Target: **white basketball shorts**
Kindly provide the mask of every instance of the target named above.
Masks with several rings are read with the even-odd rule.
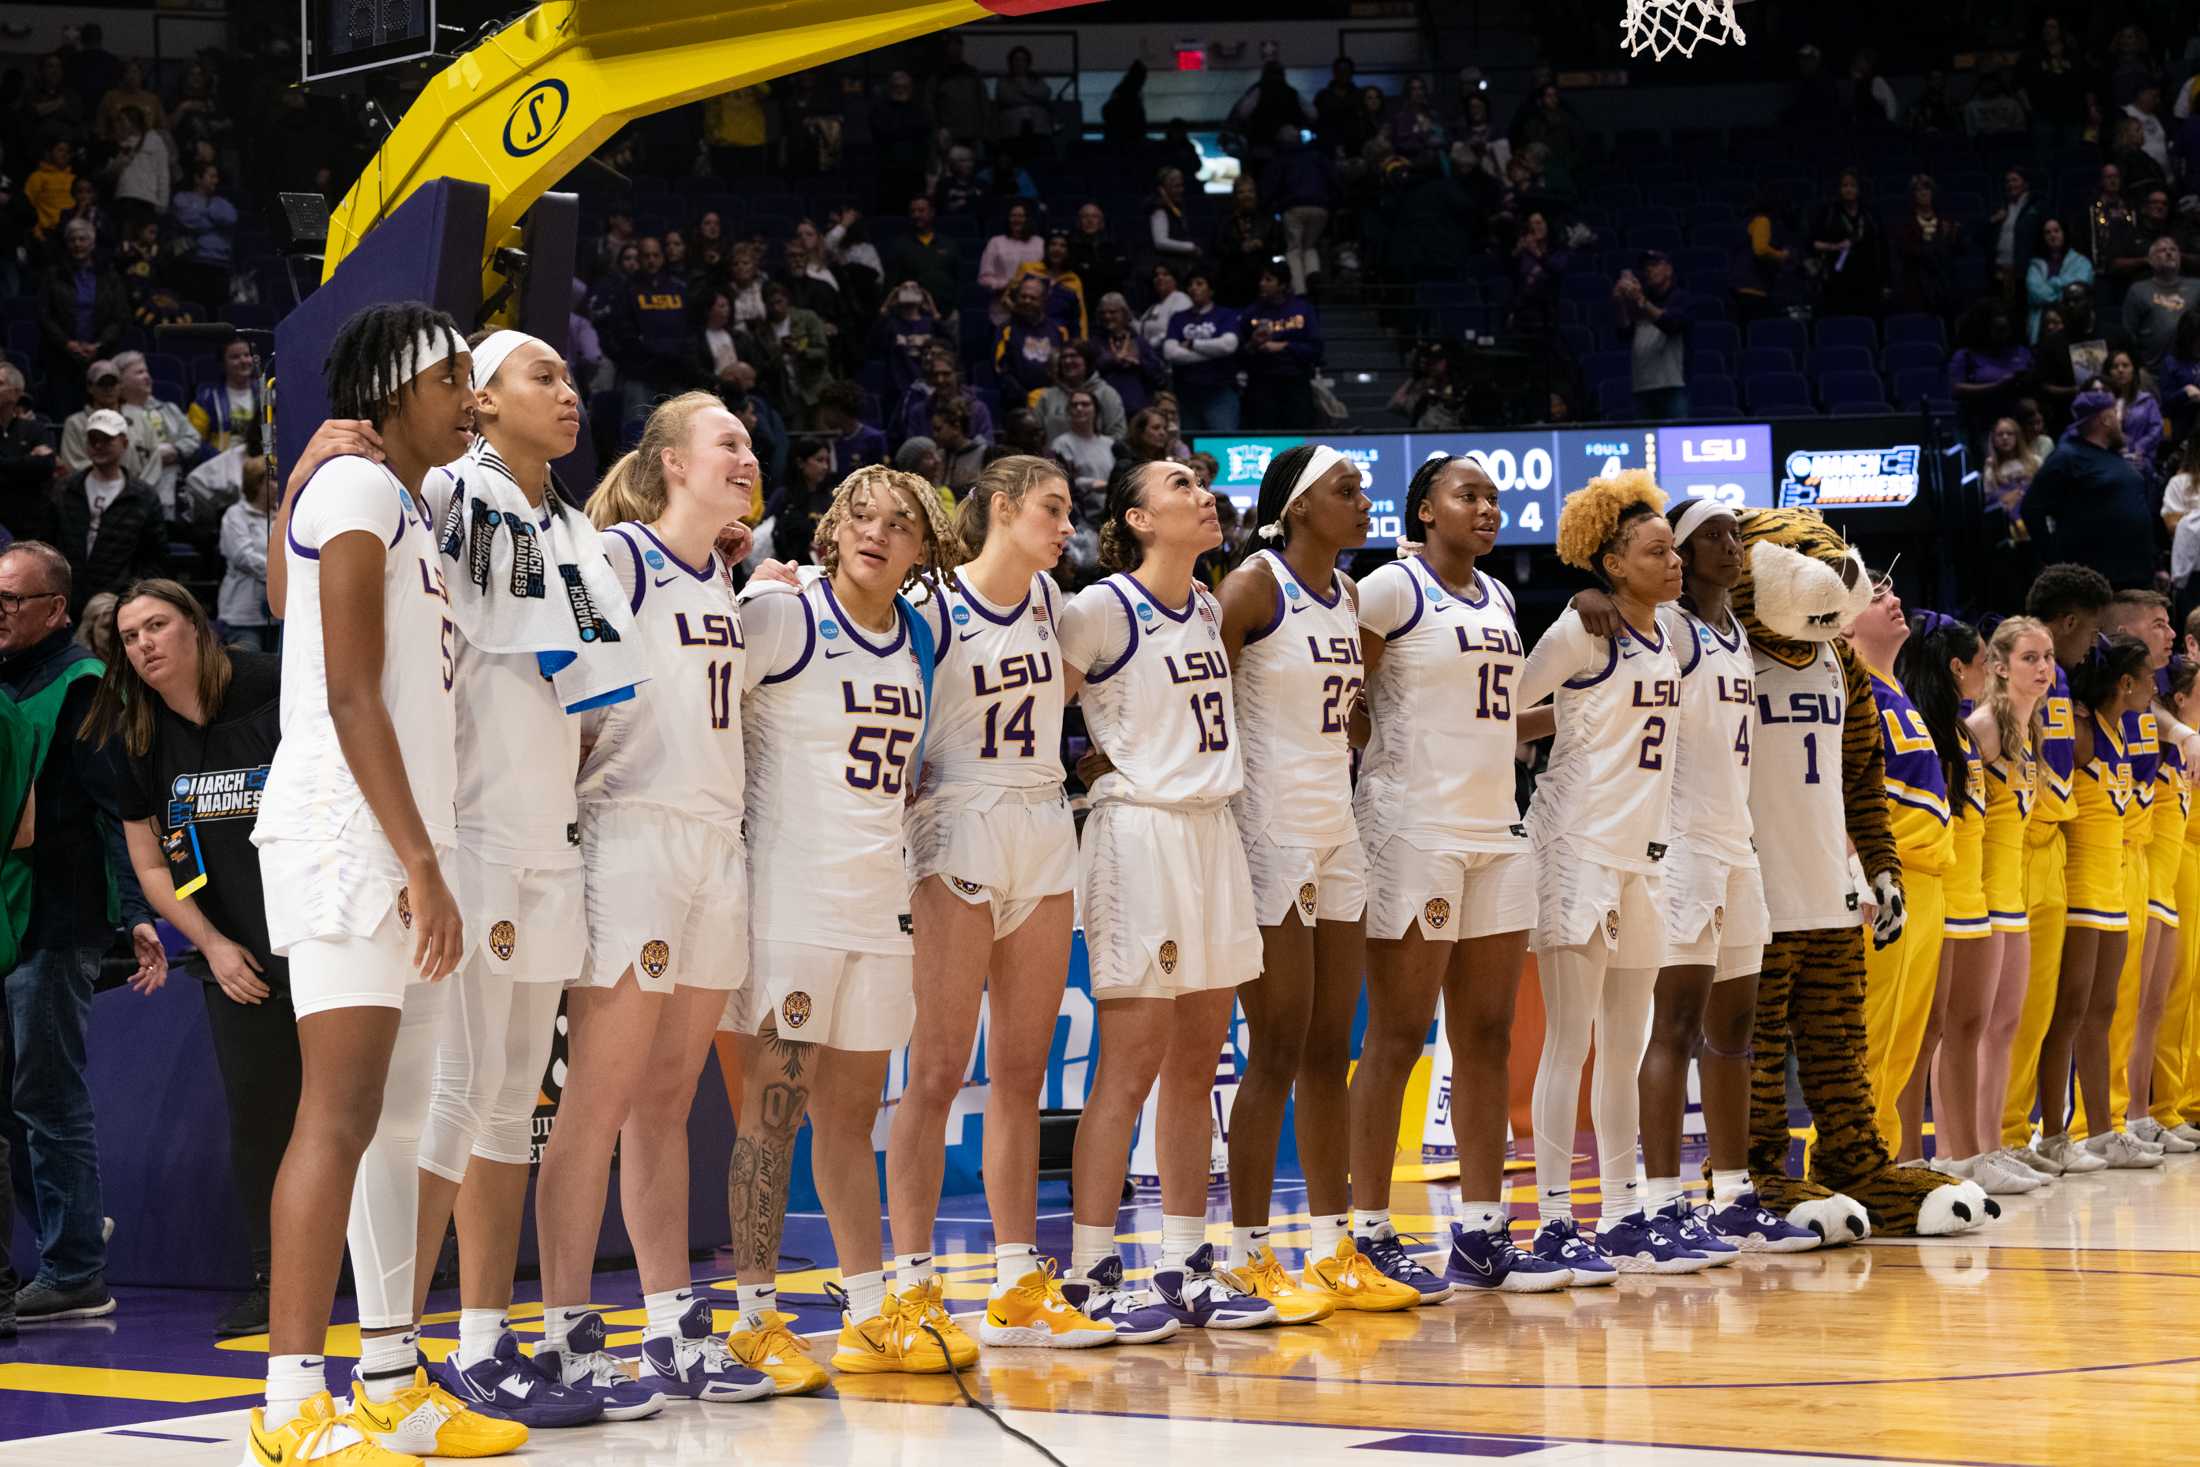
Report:
[[[752,981],[729,997],[720,1028],[753,1035],[772,1030],[783,1040],[819,1044],[845,1051],[896,1051],[909,1043],[915,1016],[912,955],[848,951],[758,939],[754,944]]]
[[[1090,812],[1083,832],[1080,904],[1095,999],[1158,997],[1236,986],[1259,976],[1264,960],[1244,851],[1229,806],[1171,807],[1108,802]]]
[[[930,789],[910,811],[907,827],[907,873],[911,889],[936,875],[965,903],[990,906],[997,939],[1017,930],[1045,898],[1074,891],[1077,883],[1078,859],[1075,821],[1059,788],[1023,790],[963,783]]]
[[[1526,848],[1494,852],[1421,848],[1404,836],[1392,836],[1370,855],[1368,866],[1367,936],[1381,940],[1399,940],[1414,926],[1425,940],[1450,942],[1525,930],[1531,925],[1535,896],[1534,864]]]
[[[630,966],[645,991],[665,993],[677,986],[733,991],[747,981],[750,968],[749,895],[745,849],[739,833],[656,805],[583,805],[580,820],[590,957],[583,980],[593,986],[614,987]]]

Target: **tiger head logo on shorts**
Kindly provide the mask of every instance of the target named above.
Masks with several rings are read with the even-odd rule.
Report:
[[[1437,897],[1428,899],[1424,907],[1423,920],[1431,930],[1442,930],[1448,923],[1451,912],[1451,905],[1448,899]]]
[[[1303,882],[1298,889],[1297,901],[1303,915],[1308,920],[1312,920],[1316,914],[1317,900],[1317,888],[1314,882]]]
[[[516,948],[516,927],[510,920],[499,920],[493,924],[489,934],[489,945],[493,954],[501,961],[510,961]]]
[[[788,1030],[799,1029],[807,1023],[812,1013],[813,1006],[811,996],[805,991],[797,991],[789,994],[781,1005],[781,1020]]]
[[[409,895],[409,887],[401,887],[397,895],[396,905],[397,914],[403,928],[409,929],[413,923],[413,915]]]
[[[1714,907],[1713,920],[1713,928],[1715,932],[1723,931],[1724,919],[1725,914],[1723,904]]]
[[[1160,965],[1165,975],[1173,975],[1178,965],[1178,944],[1173,940],[1164,940],[1159,947],[1157,956]]]
[[[1614,909],[1606,912],[1604,920],[1604,931],[1609,943],[1616,943],[1619,939],[1620,921],[1618,912]]]
[[[966,896],[978,896],[985,890],[982,884],[951,876],[950,880],[955,889]]]
[[[670,951],[668,943],[660,939],[650,939],[643,944],[640,953],[640,962],[645,972],[652,978],[661,977],[669,966]]]

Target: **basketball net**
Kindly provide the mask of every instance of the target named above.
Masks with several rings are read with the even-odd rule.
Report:
[[[1735,0],[1628,0],[1623,26],[1624,43],[1630,55],[1639,55],[1647,50],[1656,61],[1677,50],[1685,58],[1701,43],[1724,44],[1730,37],[1736,45],[1746,44],[1746,37],[1734,14]]]

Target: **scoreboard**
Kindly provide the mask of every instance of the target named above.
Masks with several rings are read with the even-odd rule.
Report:
[[[1842,510],[1928,508],[1921,472],[1929,457],[1916,417],[1808,419],[1699,425],[1604,425],[1473,432],[1341,435],[1326,440],[1359,466],[1372,507],[1369,546],[1388,546],[1400,536],[1406,490],[1418,466],[1435,455],[1464,455],[1479,463],[1499,491],[1503,542],[1517,547],[1553,544],[1564,497],[1593,478],[1631,469],[1649,470],[1672,499],[1705,496],[1739,507],[1800,506]],[[1304,435],[1196,435],[1191,447],[1214,456],[1220,466],[1215,488],[1251,515],[1262,475],[1276,452],[1310,440]]]

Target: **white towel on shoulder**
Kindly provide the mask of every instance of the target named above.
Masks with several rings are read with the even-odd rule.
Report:
[[[600,549],[598,533],[575,510],[546,501],[540,509],[532,505],[485,437],[464,457],[439,470],[452,480],[439,540],[455,623],[473,648],[496,654],[534,654],[569,715],[625,700],[647,676],[635,635],[630,607]]]

